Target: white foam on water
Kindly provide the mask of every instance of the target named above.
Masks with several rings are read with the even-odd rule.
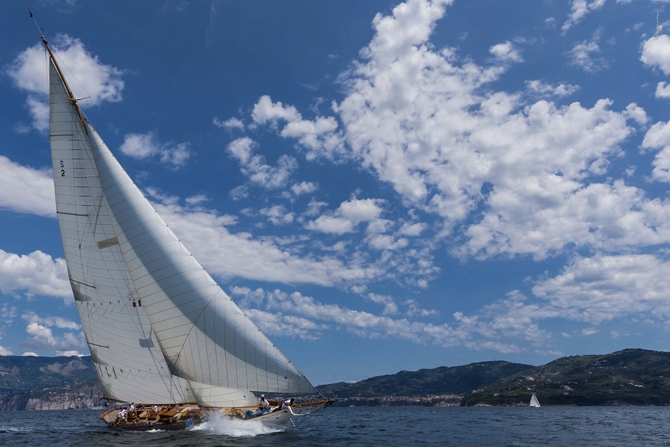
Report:
[[[153,429],[151,430],[147,430],[146,433],[162,433],[166,431],[166,430],[157,429]]]
[[[254,437],[260,435],[275,433],[284,431],[281,427],[277,427],[269,426],[257,420],[247,420],[235,419],[213,412],[208,415],[208,420],[191,428],[190,430],[225,435],[233,437]]]
[[[27,432],[38,431],[40,430],[33,427],[24,427],[4,426],[0,426],[0,433],[7,432]]]

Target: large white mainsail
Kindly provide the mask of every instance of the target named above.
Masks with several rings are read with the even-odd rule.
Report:
[[[255,406],[256,401],[252,391],[286,393],[317,393],[316,389],[223,291],[173,233],[128,176],[95,130],[84,117],[45,41],[50,57],[50,130],[58,215],[70,279],[87,340],[105,396],[112,399],[148,403],[176,403],[197,402],[200,406],[223,407]]]
[[[105,397],[116,400],[163,403],[179,403],[196,401],[186,381],[171,374],[148,321],[141,308],[133,307],[137,294],[122,256],[102,191],[82,120],[54,63],[50,60],[50,137],[58,218],[70,281],[88,345]]]

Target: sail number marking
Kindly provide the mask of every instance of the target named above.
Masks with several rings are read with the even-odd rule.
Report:
[[[60,167],[63,168],[64,168],[64,162],[62,159],[60,162]],[[65,175],[65,170],[63,169],[61,169],[61,176],[64,177]]]

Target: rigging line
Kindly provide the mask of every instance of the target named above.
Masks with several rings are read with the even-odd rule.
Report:
[[[30,18],[32,18],[35,25],[42,38],[44,38],[44,29],[39,27],[35,18],[30,8],[28,7],[29,14]],[[46,75],[47,83],[47,92],[49,89],[48,63],[47,62],[45,69],[46,67],[46,71],[47,77]],[[45,48],[45,57],[47,53],[47,51],[46,46]]]
[[[77,82],[81,88],[85,91],[88,96],[80,98],[75,98],[67,85],[67,87],[70,94],[70,99],[76,102],[76,101],[84,99],[90,99],[91,95],[90,94],[82,83],[78,79],[75,74],[71,71],[65,62],[61,59],[61,62],[70,74]],[[29,13],[40,33],[45,46],[48,46],[47,42],[44,35],[44,28],[39,27],[29,7],[28,9]],[[63,74],[57,64],[56,65],[59,72],[64,79]],[[48,51],[53,57],[54,55],[49,48]]]
[[[44,29],[39,27],[35,18],[30,8],[28,7],[30,18],[32,18],[38,30],[39,33],[40,31],[40,35],[43,36],[44,34]]]
[[[65,68],[76,82],[86,94],[88,96],[86,96],[79,98],[72,96],[72,100],[77,101],[87,99],[92,99],[92,97],[85,87],[78,79],[74,73],[69,68],[67,64],[59,57],[59,58],[61,62]]]

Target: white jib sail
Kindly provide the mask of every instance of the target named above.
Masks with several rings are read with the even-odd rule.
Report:
[[[98,173],[124,258],[139,297],[172,373],[190,381],[206,385],[236,390],[289,393],[316,393],[316,389],[223,291],[178,239],[131,180],[94,129],[89,123],[88,128]]]
[[[537,397],[535,393],[533,393],[531,399],[529,406],[532,407],[539,407],[541,406]]]
[[[55,67],[50,60],[50,137],[58,218],[70,281],[86,339],[105,397],[117,400],[147,403],[182,403],[196,401],[186,381],[171,374],[148,321],[141,307],[132,306],[138,297],[124,261],[101,188],[88,140],[79,116]]]

